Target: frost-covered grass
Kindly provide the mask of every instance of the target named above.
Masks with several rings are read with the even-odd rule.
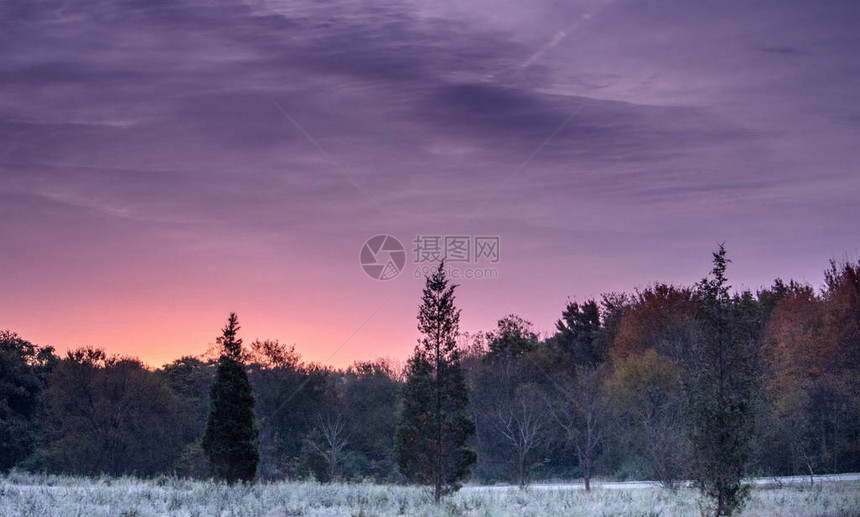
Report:
[[[568,515],[573,516],[686,516],[699,514],[699,501],[695,492],[685,488],[675,492],[658,488],[594,489],[591,493],[562,486],[521,491],[515,488],[486,490],[479,487],[468,487],[449,497],[439,507],[433,504],[429,492],[421,488],[364,484],[322,484],[314,482],[261,483],[251,486],[228,486],[217,483],[166,478],[144,481],[132,478],[107,478],[93,479],[51,476],[38,476],[14,473],[0,480],[0,516],[163,516],[357,516],[361,515],[412,516],[520,516]],[[813,486],[755,487],[743,515],[794,516],[860,516],[860,481],[826,481]]]

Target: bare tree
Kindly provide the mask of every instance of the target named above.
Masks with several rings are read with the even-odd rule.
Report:
[[[654,476],[663,486],[672,490],[677,489],[687,473],[686,464],[689,458],[689,444],[684,435],[684,417],[672,408],[660,408],[659,413],[649,417],[645,417],[640,421],[639,426],[644,435],[645,454]]]
[[[319,416],[316,428],[317,439],[308,439],[309,445],[324,458],[328,466],[330,478],[335,481],[341,477],[343,463],[350,453],[346,449],[348,442],[345,431],[345,421],[340,414],[328,414]]]
[[[572,379],[556,379],[556,396],[547,399],[547,406],[554,420],[563,430],[567,438],[574,446],[582,472],[586,491],[589,491],[593,465],[604,437],[607,406],[606,398],[602,389],[601,376],[599,370],[589,366],[578,366]]]
[[[538,400],[537,388],[531,384],[525,384],[518,387],[514,398],[508,406],[496,408],[496,417],[499,430],[506,441],[515,451],[517,456],[517,467],[518,483],[520,487],[527,487],[531,453],[546,443],[546,406]]]

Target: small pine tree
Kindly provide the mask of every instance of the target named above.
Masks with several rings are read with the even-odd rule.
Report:
[[[731,515],[742,506],[748,496],[749,488],[742,480],[750,454],[750,447],[753,434],[753,404],[756,385],[755,367],[756,342],[753,319],[749,314],[749,295],[730,297],[728,282],[725,275],[727,261],[724,246],[720,245],[714,256],[714,265],[711,277],[703,279],[698,286],[697,297],[698,310],[702,331],[691,372],[689,395],[689,433],[694,452],[692,470],[695,481],[702,492],[714,502],[713,513],[718,516]]]
[[[458,482],[466,477],[476,460],[476,453],[466,446],[466,441],[476,428],[468,412],[468,395],[465,376],[460,363],[460,353],[455,343],[459,332],[459,311],[454,304],[454,291],[457,285],[450,285],[444,270],[444,263],[440,263],[439,268],[427,278],[418,318],[418,327],[423,335],[407,365],[407,379],[403,397],[403,407],[398,434],[398,452],[401,472],[412,482],[434,485],[434,498],[438,503],[442,496],[458,488]]]
[[[221,350],[216,377],[210,392],[210,409],[206,427],[202,441],[202,446],[215,475],[231,484],[239,481],[253,481],[259,460],[258,433],[254,417],[254,396],[242,360],[242,340],[237,338],[239,327],[237,314],[231,313],[222,335],[218,340]]]

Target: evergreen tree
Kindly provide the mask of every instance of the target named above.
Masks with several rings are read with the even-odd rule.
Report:
[[[238,481],[252,481],[255,477],[259,460],[258,433],[254,417],[254,396],[242,360],[242,340],[237,338],[239,327],[236,313],[231,313],[228,321],[218,342],[222,349],[215,380],[210,390],[210,407],[208,419],[202,442],[203,449],[208,458],[213,472],[220,478],[232,484]]]
[[[574,302],[569,302],[556,324],[557,332],[553,340],[566,361],[572,360],[575,365],[594,367],[604,360],[606,351],[598,348],[599,343],[597,338],[601,329],[600,312],[599,307],[595,300],[591,299],[581,304]]]
[[[398,449],[401,472],[414,482],[434,485],[434,500],[439,501],[443,495],[458,488],[458,482],[467,476],[476,460],[476,453],[466,446],[466,441],[476,428],[468,412],[468,393],[456,343],[459,332],[459,311],[454,304],[454,291],[457,285],[450,285],[443,268],[445,263],[440,263],[439,268],[427,279],[418,316],[418,327],[422,335],[407,366],[407,379],[404,391],[403,408],[398,434]]]
[[[701,281],[697,291],[697,304],[702,331],[692,365],[689,392],[689,431],[693,449],[693,475],[696,483],[703,493],[714,502],[714,514],[720,516],[733,514],[748,497],[749,487],[741,483],[750,453],[750,446],[753,433],[753,406],[756,382],[756,318],[751,313],[749,293],[731,298],[725,273],[727,261],[724,246],[720,245],[714,256],[712,276]]]

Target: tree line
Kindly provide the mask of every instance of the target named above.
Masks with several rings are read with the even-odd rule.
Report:
[[[607,293],[596,299],[569,302],[562,310],[553,334],[541,338],[528,320],[513,314],[500,319],[495,329],[472,335],[460,333],[454,289],[441,267],[427,279],[418,314],[419,342],[405,366],[386,360],[359,362],[341,370],[303,361],[293,347],[271,339],[242,344],[235,314],[224,328],[215,355],[182,358],[155,370],[132,358],[109,356],[101,348],[83,347],[61,355],[49,346],[36,346],[11,331],[0,332],[0,467],[89,475],[176,475],[198,477],[343,480],[370,479],[380,482],[417,482],[432,486],[437,499],[465,480],[526,484],[536,479],[583,478],[588,487],[593,477],[658,480],[669,488],[691,479],[714,501],[715,513],[728,514],[744,500],[743,476],[833,473],[860,470],[860,262],[830,263],[820,290],[799,282],[778,280],[757,292],[730,289],[724,248],[714,253],[712,271],[692,286],[656,284],[628,293]],[[246,458],[245,471],[227,472],[236,457]],[[237,419],[249,423],[242,429],[224,429]],[[230,380],[219,389],[215,378]]]

